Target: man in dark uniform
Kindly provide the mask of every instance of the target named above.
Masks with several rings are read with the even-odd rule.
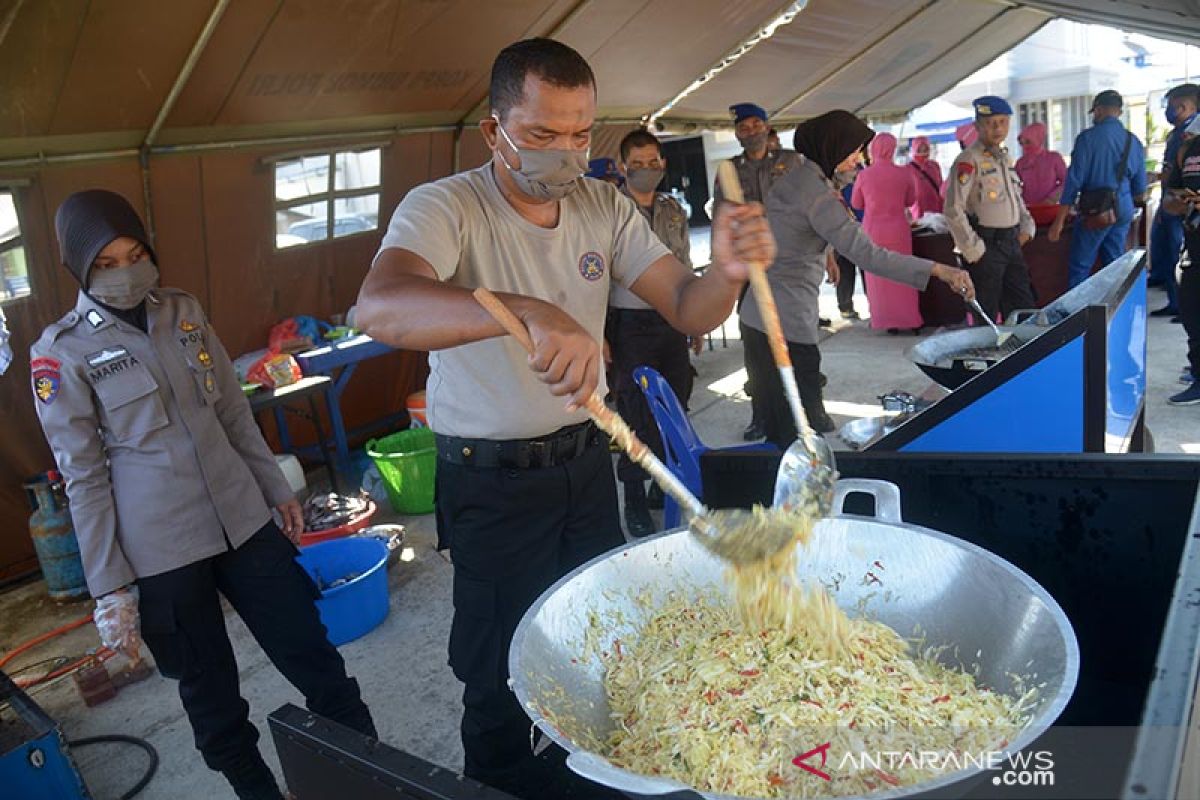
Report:
[[[799,157],[794,150],[774,149],[769,148],[770,131],[767,112],[762,107],[752,103],[740,103],[728,107],[734,121],[735,134],[743,149],[742,153],[730,159],[736,169],[746,201],[764,203],[774,181],[799,163]],[[751,363],[746,361],[747,377],[745,389],[751,400],[752,419],[743,434],[745,441],[762,439],[765,435],[762,410],[755,398],[759,378],[751,370]],[[718,179],[714,186],[714,207],[725,197]],[[739,328],[745,341],[744,327],[739,320]],[[740,309],[744,292],[738,303]]]
[[[658,429],[641,389],[633,377],[633,370],[640,365],[649,366],[663,375],[685,408],[692,389],[692,369],[688,353],[688,338],[670,326],[652,306],[615,282],[611,287],[605,337],[610,347],[617,410],[642,440],[662,459],[664,452]],[[642,128],[627,134],[619,145],[620,173],[626,177],[622,192],[633,201],[656,235],[685,267],[691,267],[687,217],[677,200],[667,193],[656,191],[666,172],[666,163],[658,138]],[[623,484],[625,529],[635,538],[655,532],[644,484],[649,476],[623,452],[618,460],[617,477]]]
[[[1150,286],[1160,285],[1167,294],[1167,305],[1150,312],[1150,316],[1174,316],[1178,314],[1176,273],[1184,240],[1184,232],[1181,217],[1166,210],[1164,201],[1153,218],[1150,233]],[[1200,88],[1195,84],[1187,83],[1173,87],[1165,96],[1167,121],[1172,127],[1165,144],[1162,166],[1159,177],[1163,188],[1170,184],[1185,131],[1194,120],[1200,107]]]
[[[1105,227],[1091,228],[1086,225],[1082,213],[1073,226],[1068,262],[1068,284],[1072,288],[1088,278],[1098,257],[1103,265],[1107,265],[1127,251],[1128,234],[1135,212],[1135,205],[1146,192],[1145,154],[1141,141],[1120,122],[1124,99],[1114,90],[1104,90],[1095,97],[1092,107],[1094,125],[1081,133],[1076,139],[1064,185],[1058,213],[1048,234],[1051,241],[1057,241],[1062,233],[1069,209],[1086,205],[1087,193],[1112,191],[1116,222]]]
[[[1036,226],[1023,201],[1020,182],[1004,145],[1009,131],[1012,108],[1003,98],[986,96],[974,100],[976,141],[965,148],[955,160],[948,179],[944,212],[956,246],[975,286],[977,299],[984,312],[994,320],[998,312],[1007,317],[1012,311],[1036,307],[1036,301],[1021,248],[1036,235]],[[986,323],[982,320],[974,320],[978,326]]]
[[[507,686],[507,654],[512,635],[525,611],[544,590],[573,568],[623,542],[609,448],[583,410],[586,399],[603,387],[601,340],[613,280],[651,304],[674,328],[698,336],[727,319],[747,275],[746,262],[773,262],[774,242],[760,206],[724,204],[713,222],[713,264],[698,278],[661,243],[635,205],[605,182],[583,179],[596,109],[596,84],[589,65],[575,50],[550,39],[531,39],[505,47],[492,65],[489,116],[479,124],[493,158],[480,167],[412,189],[399,204],[360,293],[357,320],[367,334],[396,347],[431,351],[427,419],[437,438],[436,509],[440,544],[451,548],[454,576],[449,662],[464,686],[462,729],[466,775],[525,798],[571,798],[577,782],[556,747],[536,759],[530,749],[530,720]],[[532,357],[473,299],[472,288],[489,287],[525,323],[535,347]]]

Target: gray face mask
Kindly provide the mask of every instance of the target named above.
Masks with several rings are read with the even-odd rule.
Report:
[[[541,200],[557,200],[567,196],[577,188],[579,178],[587,171],[589,150],[547,149],[523,148],[516,146],[500,124],[498,116],[494,114],[500,134],[518,155],[521,165],[520,169],[514,168],[497,147],[497,153],[522,193]]]
[[[652,192],[659,184],[665,174],[665,169],[642,168],[627,170],[626,180],[632,190],[641,193]]]
[[[758,151],[766,147],[768,136],[767,131],[744,137],[738,137],[739,142],[747,152]]]
[[[90,275],[90,281],[87,293],[97,301],[110,307],[125,310],[134,308],[144,301],[149,291],[158,285],[159,273],[153,261],[147,257],[130,266],[121,268],[93,269]]]

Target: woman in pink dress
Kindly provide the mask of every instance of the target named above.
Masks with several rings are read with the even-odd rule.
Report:
[[[1018,140],[1022,148],[1022,156],[1014,166],[1023,183],[1023,197],[1027,206],[1054,205],[1059,202],[1067,171],[1064,159],[1058,152],[1045,150],[1047,130],[1043,123],[1032,123],[1024,128],[1019,135]]]
[[[865,212],[863,228],[875,245],[903,254],[912,255],[911,232],[907,209],[915,203],[917,195],[916,182],[918,177],[911,168],[898,166],[894,162],[897,140],[892,134],[882,133],[874,137],[869,146],[872,164],[861,172],[855,183],[851,201],[852,206]],[[917,331],[924,324],[918,308],[919,296],[917,290],[867,272],[864,276],[871,313],[871,328],[885,329],[894,334],[902,330]]]
[[[917,199],[912,209],[913,218],[918,219],[926,213],[942,213],[943,203],[941,192],[943,182],[940,164],[931,158],[931,143],[927,136],[918,136],[911,140],[911,159],[908,166],[914,171],[915,177]]]

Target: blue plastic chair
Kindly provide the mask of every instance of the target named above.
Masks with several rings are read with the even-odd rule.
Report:
[[[664,462],[689,490],[698,497],[703,495],[699,457],[712,449],[701,441],[675,393],[663,376],[651,367],[638,366],[633,374],[649,405],[664,445]],[[667,530],[680,526],[680,507],[669,494],[664,499],[664,525]],[[757,451],[778,451],[774,444],[760,443],[720,449],[724,452]]]

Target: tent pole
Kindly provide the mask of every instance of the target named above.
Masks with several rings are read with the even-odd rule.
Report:
[[[13,25],[18,14],[24,4],[25,0],[16,0],[0,25],[0,46],[2,46]]]
[[[148,148],[144,147],[138,152],[143,195],[145,228],[149,239],[148,243],[152,249],[156,246],[156,233],[153,208],[153,199],[150,184],[149,158],[150,152]]]
[[[452,150],[452,174],[457,174],[461,169],[461,144],[464,127],[461,122],[454,127]]]
[[[664,114],[685,98],[696,91],[739,60],[760,43],[770,38],[780,26],[788,24],[807,7],[808,0],[791,0],[779,10],[767,24],[758,28],[749,36],[727,52],[704,72],[656,110],[647,114],[640,123],[651,127]]]
[[[206,22],[180,70],[144,140],[143,148],[152,148],[160,131],[205,49],[218,24],[229,4],[230,0],[217,0]]]

